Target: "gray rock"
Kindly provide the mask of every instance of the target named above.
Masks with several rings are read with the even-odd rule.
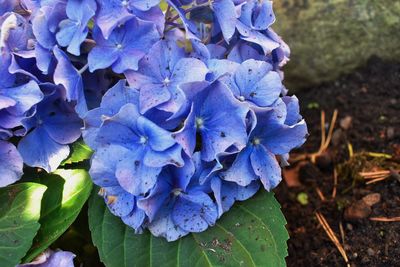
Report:
[[[389,60],[400,60],[400,1],[386,0],[281,0],[273,2],[277,20],[273,27],[289,45],[292,51],[291,60],[285,67],[286,86],[290,89],[297,89],[335,79],[341,74],[347,73],[364,64],[373,55]]]

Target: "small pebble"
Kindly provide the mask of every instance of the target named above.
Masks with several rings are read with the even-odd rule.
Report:
[[[352,231],[353,229],[353,225],[349,223],[348,224],[347,222],[346,227],[349,231]]]
[[[362,199],[367,205],[371,207],[372,206],[380,202],[381,200],[381,194],[377,193],[372,193],[370,194],[369,194],[362,198]]]
[[[395,137],[395,131],[394,127],[388,127],[386,131],[386,133],[387,139],[391,140],[392,139]]]
[[[348,207],[345,210],[344,214],[344,218],[347,220],[357,220],[366,218],[370,215],[372,211],[370,206],[366,204],[363,200],[360,200],[353,203]]]
[[[351,127],[352,123],[352,117],[350,116],[346,116],[346,117],[340,120],[340,127],[345,130],[347,130]]]

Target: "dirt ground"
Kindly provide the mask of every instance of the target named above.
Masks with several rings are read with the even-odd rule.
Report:
[[[319,150],[321,135],[321,110],[326,112],[326,128],[336,108],[338,112],[338,118],[333,133],[329,148],[317,158],[315,164],[309,161],[295,162],[286,173],[286,182],[282,182],[275,192],[288,222],[287,226],[291,237],[288,243],[289,253],[287,260],[288,266],[346,266],[345,261],[316,218],[317,212],[323,215],[344,249],[349,260],[349,266],[400,266],[400,221],[388,222],[374,221],[374,218],[382,219],[400,217],[400,115],[400,64],[384,62],[374,58],[368,62],[367,66],[335,81],[295,93],[300,100],[302,112],[308,124],[310,136],[307,142],[300,150],[292,154],[294,158]],[[391,171],[385,179],[370,184],[358,173],[383,171]],[[334,171],[337,175],[337,186],[335,186]]]

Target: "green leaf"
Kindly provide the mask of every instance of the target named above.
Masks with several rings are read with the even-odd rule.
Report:
[[[62,162],[61,166],[64,166],[68,164],[77,163],[81,162],[88,159],[92,156],[93,152],[83,141],[77,141],[79,142],[75,142],[72,146],[72,151],[70,155],[66,160]]]
[[[44,193],[46,190],[46,186],[34,183],[21,183],[19,184],[13,185],[0,189],[0,262],[2,267],[13,267],[19,263],[21,259],[29,249],[32,243],[32,241],[40,226],[39,222],[41,207],[40,203]]]
[[[51,245],[57,239],[62,235],[75,220],[90,195],[92,187],[92,183],[88,173],[84,170],[62,170],[60,169],[52,174],[48,174],[41,178],[41,183],[45,184],[48,188],[42,200],[42,211],[40,217],[40,222],[41,226],[34,240],[32,247],[24,259],[25,262],[29,262]]]
[[[273,267],[286,266],[285,261],[287,254],[287,244],[288,234],[285,228],[286,222],[279,205],[275,199],[273,193],[259,192],[256,196],[247,201],[238,203],[218,221],[215,226],[202,233],[192,234],[174,242],[169,243],[163,239],[152,236],[149,231],[137,236],[132,229],[124,225],[120,219],[112,215],[105,206],[103,199],[93,194],[89,201],[89,225],[94,243],[98,248],[101,261],[108,267],[155,266],[242,266],[269,266]]]

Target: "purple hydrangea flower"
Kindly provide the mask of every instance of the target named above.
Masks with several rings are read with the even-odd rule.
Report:
[[[11,129],[21,125],[21,121],[27,117],[31,115],[30,112],[33,107],[43,99],[43,94],[40,89],[37,83],[33,81],[29,81],[28,83],[18,86],[9,88],[0,88],[0,128],[7,129]]]
[[[99,10],[96,16],[96,23],[100,28],[105,39],[108,39],[112,32],[118,25],[126,23],[129,20],[136,16],[141,17],[141,19],[150,21],[154,21],[154,14],[157,13],[156,8],[152,9],[158,5],[160,1],[158,0],[103,0],[98,2],[99,6]]]
[[[44,49],[51,50],[56,43],[56,33],[59,26],[60,22],[68,18],[66,12],[67,0],[61,0],[59,1],[40,1],[40,4],[35,11],[34,9],[33,17],[31,18],[33,31],[39,45]]]
[[[149,50],[154,43],[159,39],[159,34],[154,23],[142,21],[136,18],[133,18],[116,28],[114,30],[107,39],[104,38],[98,26],[93,29],[93,35],[96,45],[90,52],[88,57],[89,67],[90,71],[106,68],[111,66],[116,73],[122,73],[128,70],[137,70],[139,61]]]
[[[287,104],[283,101],[279,101],[273,109],[256,109],[257,125],[250,135],[248,145],[237,156],[231,167],[221,175],[224,180],[234,182],[242,186],[248,186],[252,181],[260,179],[266,190],[274,188],[281,181],[281,169],[275,155],[285,155],[291,150],[301,145],[305,142],[307,135],[307,128],[305,123],[298,114],[288,114],[286,110],[295,110],[296,101],[286,97]],[[291,105],[293,106],[288,109],[286,105]]]
[[[48,249],[37,257],[35,260],[30,263],[22,264],[21,264],[16,267],[56,267],[54,266],[61,267],[74,267],[73,258],[74,260],[75,256],[72,252],[59,250],[53,251],[49,249]]]
[[[97,134],[97,139],[99,143],[106,144],[111,143],[119,146],[123,149],[129,150],[125,155],[124,159],[117,165],[116,176],[121,186],[127,191],[135,195],[145,194],[153,187],[160,172],[163,166],[171,164],[178,166],[182,166],[183,162],[181,155],[181,148],[172,137],[172,134],[156,125],[139,113],[136,106],[132,104],[125,104],[115,116],[105,119]]]
[[[245,147],[247,140],[246,118],[249,111],[248,107],[235,99],[228,87],[222,83],[217,81],[206,87],[198,92],[188,92],[188,97],[192,102],[192,108],[186,120],[183,128],[175,134],[176,140],[181,144],[188,155],[193,154],[196,144],[196,139],[197,133],[201,138],[201,156],[202,160],[209,161],[216,159],[218,155],[230,149],[234,151],[239,151]]]
[[[265,54],[270,54],[275,48],[279,47],[279,43],[272,39],[261,31],[266,30],[275,22],[275,16],[273,12],[272,5],[272,1],[265,1],[261,2],[250,0],[241,6],[241,15],[237,24],[237,28],[240,34],[242,39],[248,42],[257,44],[261,46]]]
[[[1,24],[0,33],[0,86],[5,87],[12,87],[16,81],[16,76],[11,73],[9,69],[16,60],[15,59],[16,55],[20,54],[27,50],[31,49],[30,44],[29,44],[32,37],[33,39],[31,25],[21,16],[17,14],[13,13],[7,13],[0,18],[0,26]]]
[[[163,236],[169,241],[173,241],[191,232],[201,232],[205,230],[210,226],[214,225],[218,216],[218,211],[216,205],[209,195],[211,189],[209,185],[200,185],[198,180],[199,176],[202,172],[202,164],[198,153],[193,156],[193,160],[187,158],[183,168],[170,167],[166,169],[160,175],[157,184],[147,197],[138,200],[138,207],[144,210],[149,219],[148,229],[156,236]]]
[[[77,140],[81,134],[80,128],[82,127],[82,123],[75,111],[73,105],[66,102],[65,91],[61,88],[48,83],[41,86],[48,92],[43,101],[37,105],[37,110],[34,116],[23,120],[23,124],[25,128],[26,132],[30,131],[27,135],[22,138],[18,145],[18,149],[22,156],[25,164],[35,167],[40,167],[49,172],[56,170],[60,163],[68,157],[70,150],[68,145]]]
[[[217,0],[212,3],[211,7],[213,11],[219,26],[222,32],[224,39],[229,43],[235,32],[237,23],[237,19],[238,17],[234,1],[230,0]]]
[[[67,19],[61,21],[59,25],[60,30],[56,33],[56,37],[57,41],[60,46],[67,47],[67,51],[72,54],[79,56],[80,54],[80,46],[85,39],[88,33],[88,23],[91,18],[95,15],[96,8],[97,8],[95,0],[69,0],[66,7],[66,13],[68,17]]]
[[[268,107],[275,103],[278,99],[283,87],[280,75],[277,72],[273,71],[273,66],[267,62],[250,59],[243,62],[236,70],[231,77],[224,80],[238,100],[243,101],[247,101],[261,107]]]
[[[101,102],[100,107],[91,110],[85,115],[84,120],[85,126],[82,133],[84,140],[89,146],[95,149],[101,145],[97,142],[96,137],[97,133],[105,118],[114,116],[118,113],[122,106],[129,103],[136,104],[136,106],[139,102],[139,95],[138,91],[126,86],[126,80],[121,80],[111,88],[105,93]]]
[[[132,87],[139,89],[140,93],[140,112],[144,113],[154,107],[174,114],[179,113],[186,103],[186,98],[180,86],[187,83],[203,81],[208,71],[206,65],[198,59],[186,57],[183,49],[178,47],[174,42],[168,42],[162,40],[155,44],[149,52],[140,62],[138,71],[128,71],[126,74],[127,80]],[[165,55],[162,57],[158,56],[161,54]]]

